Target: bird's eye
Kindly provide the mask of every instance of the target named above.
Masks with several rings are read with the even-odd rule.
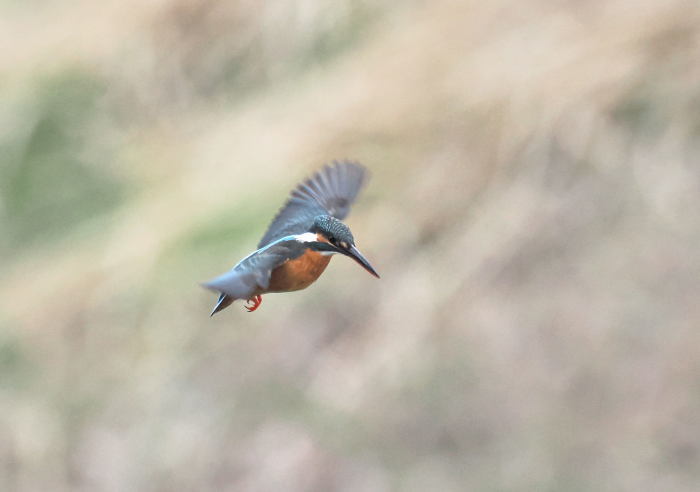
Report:
[[[335,245],[337,242],[336,238],[332,236],[328,238],[330,239],[329,240],[331,244]]]

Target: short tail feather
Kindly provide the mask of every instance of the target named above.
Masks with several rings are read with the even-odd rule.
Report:
[[[229,305],[233,303],[235,299],[222,293],[219,298],[212,312],[211,311],[210,317],[229,306]]]

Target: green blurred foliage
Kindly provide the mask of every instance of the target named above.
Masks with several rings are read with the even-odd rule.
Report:
[[[9,119],[13,120],[18,128],[0,141],[0,149],[5,161],[0,169],[0,198],[2,206],[4,236],[1,241],[6,254],[39,241],[46,241],[69,232],[83,221],[96,218],[118,204],[123,197],[123,184],[111,171],[115,151],[98,137],[103,119],[101,115],[106,109],[101,103],[105,88],[104,82],[85,70],[71,69],[39,79],[35,86],[28,89],[23,101],[15,105]]]
[[[0,356],[0,392],[5,392],[20,393],[28,388],[35,374],[36,367],[28,357],[27,349],[23,346],[23,342],[19,337],[15,336],[9,326],[0,321]]]

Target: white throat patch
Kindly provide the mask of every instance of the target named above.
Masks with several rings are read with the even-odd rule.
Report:
[[[316,233],[310,232],[306,232],[308,233],[305,233],[293,236],[296,241],[304,243],[309,242],[313,242],[318,241],[318,237]]]

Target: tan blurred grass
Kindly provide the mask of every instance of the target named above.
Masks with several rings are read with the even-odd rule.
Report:
[[[0,70],[6,75],[4,128],[21,128],[2,142],[9,150],[37,146],[40,158],[10,161],[8,175],[31,191],[40,185],[45,157],[80,155],[79,168],[116,184],[120,201],[83,219],[30,234],[25,244],[6,241],[0,283],[0,366],[5,374],[0,389],[0,487],[13,490],[695,490],[700,474],[699,334],[698,171],[700,9],[690,2],[431,2],[338,2],[331,8],[315,2],[184,2],[52,4],[38,16],[15,4],[3,18],[5,36],[30,31],[29,41],[0,53]],[[222,271],[251,249],[290,186],[322,162],[335,157],[355,157],[371,167],[375,177],[349,220],[360,246],[383,275],[378,283],[347,262],[336,260],[321,280],[305,292],[267,297],[263,308],[251,317],[236,307],[208,320],[212,297],[196,283]],[[62,94],[51,81],[70,69],[100,88],[88,117],[34,103],[40,87]],[[6,235],[23,223],[11,211],[34,210],[30,204],[10,202],[6,184],[0,214]],[[26,137],[44,120],[68,131],[58,142]],[[36,161],[33,180],[18,181],[19,170]],[[46,200],[44,207],[68,207],[74,202]]]

